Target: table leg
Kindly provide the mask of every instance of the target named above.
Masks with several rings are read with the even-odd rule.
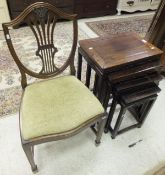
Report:
[[[82,66],[82,56],[80,52],[78,52],[78,60],[77,73],[77,77],[81,82],[81,78]]]
[[[112,139],[115,139],[116,135],[117,135],[121,124],[125,114],[126,110],[127,109],[121,106],[121,109],[118,117],[114,128],[112,132]]]
[[[112,94],[111,93],[110,89],[106,86],[104,96],[103,102],[103,106],[105,110],[107,109],[109,104],[108,104]]]
[[[91,72],[91,68],[89,64],[87,62],[87,68],[86,77],[86,81],[85,85],[89,88],[90,84]]]
[[[102,76],[98,78],[100,79],[97,81],[99,81],[98,86],[98,93],[97,91],[98,95],[98,99],[99,99],[101,103],[103,103],[105,95],[106,87],[106,85],[104,81],[104,77]]]
[[[156,98],[154,99],[150,101],[149,101],[148,105],[147,105],[145,110],[143,112],[141,118],[141,122],[139,123],[142,123],[138,126],[141,127],[142,126],[149,113],[152,108],[152,107],[154,104],[156,100]]]
[[[114,98],[112,102],[112,105],[109,112],[107,121],[105,126],[105,130],[104,130],[106,134],[108,132],[109,128],[110,126],[111,128],[111,123],[114,116],[114,115],[116,108],[117,104],[117,100]]]
[[[95,77],[93,91],[94,95],[97,96],[97,90],[98,82],[98,78],[99,78],[97,74],[95,72]]]
[[[139,117],[138,118],[139,123],[141,121],[141,117],[144,112],[145,111],[147,107],[149,102],[146,102],[144,103],[139,106],[139,110],[137,110],[138,114]]]

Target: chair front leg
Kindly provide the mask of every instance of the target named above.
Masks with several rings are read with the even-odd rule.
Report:
[[[28,144],[23,144],[22,142],[22,146],[24,151],[31,166],[31,168],[34,173],[38,172],[38,170],[37,166],[34,161],[34,150],[33,146],[31,146]]]
[[[107,116],[103,116],[101,120],[98,125],[98,129],[97,130],[95,143],[97,147],[101,142],[101,138],[104,131],[104,128],[107,120]]]

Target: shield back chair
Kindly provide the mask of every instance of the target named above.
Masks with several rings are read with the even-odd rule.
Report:
[[[42,2],[37,2],[26,8],[20,15],[10,22],[2,24],[7,44],[11,54],[19,69],[21,74],[21,84],[23,89],[23,93],[20,108],[19,117],[21,142],[24,151],[31,166],[33,172],[38,171],[37,166],[34,161],[34,146],[42,143],[64,139],[72,136],[89,127],[93,130],[96,135],[95,143],[98,145],[100,141],[104,128],[106,120],[105,112],[102,106],[96,97],[91,93],[87,87],[74,76],[75,73],[74,60],[77,42],[77,34],[78,32],[76,15],[71,15],[63,12],[50,4]],[[17,27],[23,23],[27,24],[34,34],[37,44],[36,56],[41,59],[42,67],[40,71],[36,72],[26,67],[21,61],[12,41],[9,29]],[[58,51],[54,43],[54,31],[58,18],[69,20],[73,23],[73,41],[70,53],[67,58],[66,62],[60,67],[55,64],[56,60],[56,54]],[[30,84],[27,81],[27,75],[40,79],[48,79]],[[66,68],[70,68],[70,75],[64,76],[59,76]]]

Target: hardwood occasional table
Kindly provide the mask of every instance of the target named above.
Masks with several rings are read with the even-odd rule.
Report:
[[[87,64],[86,79],[86,86],[89,87],[90,85],[91,69],[93,69],[96,73],[94,87],[93,92],[99,99],[104,106],[104,100],[106,97],[106,85],[107,77],[112,77],[112,83],[116,79],[120,80],[121,79],[127,77],[127,76],[132,77],[136,74],[147,72],[160,68],[160,57],[163,52],[134,33],[124,33],[113,37],[101,37],[83,40],[79,40],[78,57],[78,65],[77,76],[81,81],[82,63],[82,56],[86,60]]]

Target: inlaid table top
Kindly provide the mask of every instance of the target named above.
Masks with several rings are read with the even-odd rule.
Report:
[[[161,55],[163,52],[134,33],[127,33],[123,34],[120,34],[113,37],[101,37],[89,39],[81,40],[79,42],[80,48],[84,50],[87,55],[103,70],[117,67],[123,65],[133,63],[137,61],[141,61],[142,59],[146,59],[155,56]]]

